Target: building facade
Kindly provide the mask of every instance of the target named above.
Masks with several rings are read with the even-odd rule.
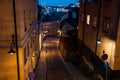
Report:
[[[1,10],[0,17],[0,80],[30,80],[28,76],[30,72],[33,72],[37,63],[37,59],[39,58],[39,54],[40,50],[39,45],[40,41],[39,40],[39,29],[40,31],[38,24],[38,11],[37,0],[6,0],[8,1],[1,0],[0,3],[0,12]],[[15,54],[12,55],[8,54],[8,52],[10,49],[11,48],[15,50]]]
[[[104,67],[104,61],[105,62],[108,62],[107,68],[108,67],[114,71],[115,70],[120,70],[120,64],[119,66],[120,61],[120,57],[119,50],[120,46],[119,45],[120,42],[119,41],[120,37],[119,37],[120,17],[120,10],[119,12],[120,6],[120,1],[118,0],[81,0],[80,3],[80,14],[79,19],[78,36],[79,40],[78,49],[82,54],[80,54],[86,56],[87,59],[92,62],[93,65],[99,67],[99,69],[101,69],[99,65],[100,62],[103,62],[103,63],[101,63]],[[107,54],[106,60],[101,57],[105,54]],[[103,42],[100,44],[98,44],[97,41],[100,40]]]
[[[58,35],[58,32],[59,20],[54,20],[56,21],[51,21],[43,22],[43,28],[42,29],[44,36],[47,36]]]
[[[43,15],[42,22],[42,30],[44,35],[46,36],[59,35],[59,29],[61,20],[61,16],[62,17],[67,13],[65,12],[53,12]]]

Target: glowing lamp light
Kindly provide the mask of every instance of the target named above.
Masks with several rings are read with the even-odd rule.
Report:
[[[8,54],[13,55],[16,51],[12,48],[8,51]]]
[[[102,42],[100,38],[97,40],[98,45],[99,44],[103,43]]]
[[[12,35],[12,40],[11,44],[10,49],[8,52],[8,54],[12,55],[13,54],[16,52],[13,48],[14,42],[14,35]]]

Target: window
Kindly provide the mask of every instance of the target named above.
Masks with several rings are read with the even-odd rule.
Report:
[[[30,52],[29,49],[30,51],[29,46],[29,40],[27,43],[27,56],[28,58]]]
[[[81,14],[81,22],[84,22],[84,14]]]
[[[92,27],[95,28],[96,28],[97,24],[97,17],[93,17],[93,22]]]
[[[85,0],[82,0],[82,3],[85,3]]]
[[[34,47],[33,46],[33,36],[31,34],[30,41],[30,48]]]
[[[103,31],[107,33],[109,32],[110,26],[110,18],[104,18],[103,27]]]
[[[32,23],[32,14],[30,9],[29,11],[29,20],[30,26]]]
[[[24,49],[24,66],[26,63],[27,59],[26,50],[26,46]]]
[[[110,0],[105,0],[108,1],[112,1]]]
[[[94,0],[94,2],[98,2],[98,0]]]
[[[28,30],[27,29],[26,18],[26,11],[23,12],[24,22],[24,31]]]
[[[87,15],[87,20],[86,22],[89,26],[90,24],[90,15]]]
[[[88,0],[88,3],[92,2],[90,1],[92,0]]]

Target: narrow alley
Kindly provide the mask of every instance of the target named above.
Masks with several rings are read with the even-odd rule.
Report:
[[[63,59],[59,51],[58,50],[59,38],[48,38],[44,41],[43,48],[40,55],[40,59],[38,63],[38,65],[36,71],[36,75],[35,80],[90,80],[85,78],[82,76],[83,75],[79,73],[70,63],[66,63]]]

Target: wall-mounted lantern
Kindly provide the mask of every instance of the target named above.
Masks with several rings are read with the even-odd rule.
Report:
[[[12,40],[10,48],[11,49],[7,52],[12,55],[13,54],[16,52],[13,48],[13,47],[15,44],[14,39],[14,35],[12,35]]]

